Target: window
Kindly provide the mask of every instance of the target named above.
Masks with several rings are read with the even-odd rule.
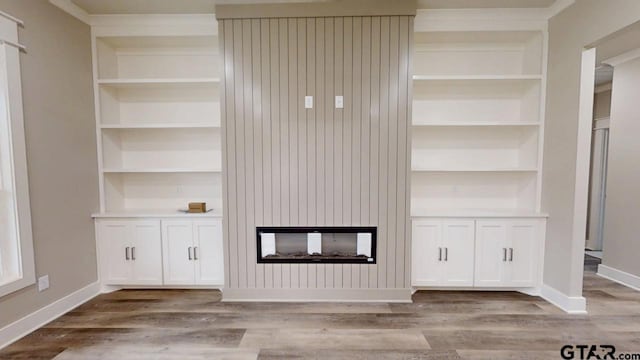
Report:
[[[21,91],[19,55],[20,46],[17,41],[17,27],[20,21],[0,11],[0,297],[35,283],[35,275],[28,189],[28,185]]]

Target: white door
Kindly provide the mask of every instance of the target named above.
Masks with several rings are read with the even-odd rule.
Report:
[[[442,228],[442,221],[436,220],[414,220],[412,223],[412,286],[437,286],[441,284],[442,272],[442,255],[440,250],[441,246]]]
[[[442,230],[443,266],[442,285],[464,287],[473,285],[474,277],[474,261],[475,253],[474,228],[475,222],[472,220],[464,220],[460,221],[443,221]]]
[[[123,285],[131,283],[132,279],[132,263],[130,255],[131,248],[130,225],[130,221],[108,220],[98,220],[98,236],[100,247],[100,254],[101,268],[103,269],[104,283],[110,285]]]
[[[508,258],[509,274],[508,281],[506,285],[516,287],[528,287],[535,286],[537,277],[539,247],[538,242],[538,223],[535,219],[528,221],[514,221],[510,223],[507,230],[508,240],[510,244]]]
[[[220,220],[209,220],[205,221],[193,221],[194,247],[195,281],[196,285],[224,285],[224,264],[222,234],[222,225]]]
[[[193,231],[193,222],[189,220],[168,220],[162,222],[162,238],[163,262],[164,284],[169,285],[191,285],[195,283],[195,269]]]
[[[477,287],[498,287],[504,285],[506,278],[507,263],[509,254],[507,240],[507,227],[505,221],[478,220],[476,223],[476,246],[475,269],[475,278],[474,285]]]
[[[131,255],[133,266],[133,282],[137,285],[162,285],[163,281],[162,274],[162,254],[160,220],[141,220],[139,221],[132,221],[130,229],[132,241]]]

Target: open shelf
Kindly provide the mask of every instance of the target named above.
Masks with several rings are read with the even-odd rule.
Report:
[[[98,79],[139,78],[160,78],[164,77],[181,78],[214,78],[219,76],[220,61],[217,37],[213,36],[138,36],[134,37],[100,37],[96,39],[96,45],[98,57]]]
[[[414,127],[476,127],[536,127],[540,126],[540,122],[480,122],[466,121],[448,122],[442,121],[440,122],[425,122],[413,124]]]
[[[537,171],[538,135],[537,128],[527,127],[441,127],[433,128],[419,127],[413,129],[412,140],[412,170],[417,171],[533,171]]]
[[[542,44],[543,38],[541,32],[466,32],[439,32],[419,33],[415,34],[415,58],[414,63],[415,73],[421,75],[447,75],[470,76],[474,77],[488,75],[493,76],[498,75],[513,76],[531,74],[542,74]]]
[[[487,210],[507,212],[535,212],[536,196],[536,182],[537,177],[535,172],[481,172],[475,173],[471,176],[464,172],[413,172],[412,177],[412,188],[411,192],[412,204],[412,214],[419,210],[425,212],[441,209],[482,212]]]
[[[148,79],[140,78],[126,78],[124,79],[101,79],[96,82],[103,87],[130,88],[133,87],[153,88],[162,87],[174,87],[205,86],[215,86],[220,83],[220,78],[152,78]]]
[[[463,81],[451,81],[440,80],[430,82],[416,83],[414,87],[413,100],[413,125],[436,122],[441,123],[539,123],[540,117],[540,109],[539,111],[541,89],[539,81],[512,81],[478,80],[473,82]]]
[[[189,202],[206,202],[208,208],[220,214],[222,207],[222,181],[220,173],[172,173],[168,172],[158,173],[133,172],[131,173],[105,173],[105,191],[106,213],[159,213],[168,214],[175,213],[180,209],[186,209]]]
[[[212,173],[221,172],[222,170],[218,168],[104,168],[103,171],[105,173]]]
[[[193,129],[197,128],[202,129],[220,129],[220,124],[200,123],[140,123],[138,124],[134,123],[132,124],[104,124],[99,127],[105,129],[177,129],[181,128],[188,129]]]
[[[100,86],[99,92],[101,107],[101,125],[120,125],[169,124],[177,127],[183,124],[198,124],[216,126],[220,126],[220,102],[219,89],[217,85],[207,81],[197,82],[159,82],[141,83],[113,83],[108,86]]]
[[[119,172],[166,172],[170,170],[174,172],[219,171],[221,167],[221,132],[215,129],[187,128],[180,128],[176,129],[102,129],[103,162],[105,169],[113,169]]]
[[[496,81],[537,81],[542,79],[542,76],[538,74],[507,75],[492,74],[480,75],[457,75],[446,74],[442,75],[413,75],[413,81],[455,81],[462,82],[467,81],[471,82],[480,81],[489,81],[487,80]]]

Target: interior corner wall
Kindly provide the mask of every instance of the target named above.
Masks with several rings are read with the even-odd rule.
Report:
[[[95,120],[93,96],[90,28],[45,0],[16,1],[12,0],[0,0],[0,10],[23,20],[26,26],[19,28],[19,39],[27,48],[27,52],[20,55],[25,129],[36,272],[36,276],[50,275],[50,289],[39,293],[35,285],[0,298],[0,328],[5,326],[92,283],[97,281],[95,237],[93,223],[90,214],[98,209],[98,190]]]
[[[549,47],[547,92],[542,193],[542,207],[549,215],[545,248],[544,283],[569,296],[582,296],[582,284],[584,241],[584,228],[574,232],[574,222],[581,217],[585,217],[586,213],[576,213],[574,207],[575,191],[580,75],[583,48],[615,32],[640,20],[640,0],[580,0],[549,20]]]
[[[607,194],[605,206],[606,212],[604,228],[603,257],[602,265],[640,277],[640,263],[637,256],[640,252],[640,242],[637,237],[640,232],[640,225],[637,220],[640,208],[640,163],[637,158],[640,153],[640,144],[637,138],[640,131],[640,114],[638,107],[637,95],[640,87],[640,58],[615,66],[611,106],[611,115],[607,180]]]
[[[410,242],[409,209],[411,85],[410,65],[413,30],[413,16],[284,18],[266,19],[225,19],[219,21],[222,53],[224,57],[223,129],[225,249],[226,253],[226,288],[231,289],[361,289],[408,289],[410,285]],[[377,264],[256,264],[256,226],[326,226],[373,225],[378,227]],[[334,95],[344,95],[344,109],[334,108]],[[304,109],[304,95],[314,96],[313,109]]]

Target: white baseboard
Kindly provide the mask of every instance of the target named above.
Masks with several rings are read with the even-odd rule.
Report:
[[[0,329],[0,349],[7,346],[69,311],[93,298],[100,293],[100,284],[95,282],[68,295]]]
[[[543,285],[540,292],[540,296],[547,301],[554,305],[558,307],[569,314],[586,314],[586,300],[583,296],[572,297],[565,294],[547,285]]]
[[[620,284],[626,286],[635,290],[640,291],[640,277],[605,265],[601,264],[598,267],[597,275]]]
[[[405,303],[411,302],[411,288],[391,289],[286,289],[274,289],[258,288],[236,289],[226,288],[222,290],[223,296],[222,301],[247,302],[353,302],[382,302]]]

